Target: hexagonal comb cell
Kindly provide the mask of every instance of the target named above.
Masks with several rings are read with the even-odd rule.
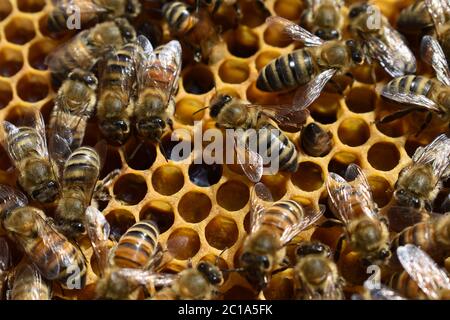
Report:
[[[172,226],[174,222],[174,213],[173,209],[171,205],[165,201],[161,200],[153,200],[146,204],[145,204],[139,215],[140,220],[150,220],[156,223],[161,234],[169,230]]]
[[[195,191],[190,191],[183,195],[178,203],[178,211],[180,215],[186,222],[193,223],[198,223],[208,217],[212,207],[211,199],[205,194],[201,192]]]
[[[152,184],[155,190],[159,193],[163,195],[171,195],[177,192],[183,187],[184,183],[184,177],[182,171],[178,167],[171,165],[166,165],[160,167],[156,169],[152,176]]]
[[[277,15],[282,17],[293,21],[299,19],[300,17],[300,13],[302,12],[302,8],[303,2],[301,2],[293,0],[276,0],[274,4],[274,10],[276,14]]]
[[[28,53],[28,61],[31,66],[35,69],[40,70],[46,70],[47,66],[44,62],[46,57],[50,52],[56,48],[56,44],[52,41],[46,40],[48,39],[44,39],[34,42],[30,47]]]
[[[369,162],[375,169],[383,171],[390,171],[396,167],[400,160],[400,154],[397,148],[394,144],[386,142],[381,142],[373,145],[369,150],[367,156]]]
[[[10,0],[2,0],[0,4],[0,21],[4,20],[5,18],[9,16],[9,15],[12,11],[12,6],[10,2]]]
[[[3,47],[5,48],[0,49],[0,75],[4,77],[9,77],[13,76],[19,72],[22,68],[24,63],[22,54],[20,51],[7,47]]]
[[[320,166],[313,162],[304,162],[300,163],[298,169],[291,177],[292,182],[301,189],[305,191],[313,191],[319,189],[323,185],[324,179],[324,175]]]
[[[32,21],[26,18],[20,17],[16,17],[11,19],[4,28],[5,36],[8,41],[15,44],[23,45],[31,40],[35,37],[35,33],[34,26]]]
[[[203,104],[200,100],[191,98],[184,98],[177,102],[175,110],[175,117],[180,123],[188,125],[194,125],[194,121],[200,121],[203,117],[206,111],[202,110]]]
[[[217,249],[222,250],[226,248],[231,248],[237,240],[239,231],[238,230],[236,223],[233,219],[220,215],[213,218],[207,225],[205,229],[205,236],[208,243],[213,247]]]
[[[191,181],[198,186],[203,187],[208,187],[217,183],[220,179],[222,175],[222,165],[218,164],[213,164],[209,165],[204,163],[193,163],[189,166],[188,173],[189,177]]]
[[[170,253],[177,259],[182,260],[186,260],[196,255],[200,248],[201,244],[200,239],[197,232],[190,228],[178,228],[172,231],[167,241],[167,247]]]
[[[42,100],[47,97],[49,92],[49,88],[47,79],[40,75],[32,73],[27,73],[21,77],[18,81],[17,86],[17,93],[20,98],[25,101],[30,102],[36,102]]]
[[[249,197],[249,190],[247,186],[241,182],[231,180],[221,185],[217,192],[216,198],[219,205],[224,208],[230,211],[236,211],[242,208],[247,204]]]
[[[5,107],[9,104],[13,97],[13,94],[11,86],[9,83],[4,81],[0,81],[0,109],[4,108]]]
[[[246,58],[250,57],[256,53],[259,49],[259,42],[258,35],[247,26],[239,26],[238,28],[229,32],[225,37],[227,45],[228,51],[233,55],[237,57]]]
[[[123,209],[114,209],[105,215],[105,217],[108,222],[110,226],[111,232],[110,230],[111,236],[114,240],[118,241],[123,234],[133,225],[137,222],[134,216],[130,211]]]
[[[133,174],[129,173],[119,177],[114,184],[113,192],[116,199],[121,202],[125,205],[135,205],[144,199],[147,193],[147,185],[145,179],[140,175]]]
[[[338,136],[342,143],[354,147],[359,146],[365,143],[369,139],[370,135],[370,131],[369,127],[366,122],[362,119],[358,118],[348,118],[343,121],[340,125],[338,131]]]
[[[135,140],[131,140],[127,144],[124,149],[124,153],[125,159],[128,165],[132,168],[136,170],[146,170],[150,168],[153,164],[156,159],[157,154],[156,147],[152,144],[139,141]]]
[[[195,66],[186,71],[183,77],[183,86],[186,92],[194,94],[203,94],[208,92],[214,88],[214,75],[208,67],[204,65],[195,65]]]
[[[223,62],[219,69],[219,75],[222,80],[227,83],[236,84],[244,82],[249,76],[249,68],[247,63],[235,59],[231,59]]]
[[[355,87],[350,91],[346,97],[346,104],[349,109],[353,112],[358,113],[364,113],[373,111],[375,107],[376,97],[376,93],[371,88],[361,87]]]
[[[41,11],[45,6],[45,0],[17,0],[17,5],[19,10],[23,12],[28,12],[32,13]]]

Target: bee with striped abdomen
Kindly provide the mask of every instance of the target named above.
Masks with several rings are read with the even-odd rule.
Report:
[[[421,55],[423,60],[431,65],[435,71],[437,78],[429,78],[425,76],[416,76],[412,75],[395,78],[383,86],[381,93],[382,96],[402,104],[403,108],[379,120],[380,123],[386,123],[404,116],[413,111],[417,111],[428,112],[427,117],[420,130],[419,133],[428,125],[431,120],[432,114],[435,114],[446,122],[450,121],[450,73],[446,59],[438,42],[430,36],[426,36],[422,38],[421,49]]]
[[[446,272],[439,267],[433,259],[418,247],[410,244],[403,246],[397,248],[397,256],[405,271],[408,277],[398,277],[396,281],[391,281],[393,288],[399,290],[399,291],[414,287],[410,282],[415,282],[418,290],[414,293],[411,289],[408,293],[412,299],[422,298],[424,294],[427,299],[450,299],[450,279]]]
[[[96,93],[98,81],[96,77],[93,73],[79,69],[75,69],[69,73],[68,77],[62,84],[58,91],[55,101],[55,105],[52,111],[49,124],[50,136],[49,144],[51,149],[53,149],[52,143],[59,143],[53,139],[57,136],[65,140],[72,151],[79,147],[83,140],[88,119],[94,114],[97,98]]]
[[[349,29],[353,36],[361,42],[366,57],[369,63],[373,60],[377,60],[387,73],[393,77],[397,77],[416,72],[416,61],[414,55],[408,47],[400,33],[393,28],[388,21],[381,13],[379,8],[372,4],[364,3],[358,3],[353,5],[349,9]]]
[[[336,173],[330,172],[327,181],[327,189],[329,197],[330,208],[339,220],[338,224],[344,225],[345,232],[341,237],[336,249],[335,256],[336,261],[341,253],[343,240],[345,239],[349,245],[352,251],[357,253],[362,262],[366,264],[382,264],[390,257],[389,244],[389,234],[386,221],[379,213],[378,208],[373,199],[371,189],[364,173],[360,167],[355,164],[350,164],[347,169],[345,179]]]
[[[425,209],[431,212],[434,201],[442,187],[442,183],[446,178],[450,176],[450,139],[443,133],[425,147],[419,147],[415,152],[412,158],[412,162],[401,170],[395,186],[394,198],[399,205],[403,206],[407,206],[419,209]]]
[[[270,158],[277,161],[279,170],[292,172],[296,171],[298,167],[297,156],[298,155],[294,144],[278,129],[277,125],[282,125],[289,126],[300,129],[306,121],[310,112],[299,104],[297,107],[298,96],[294,101],[293,105],[263,105],[248,103],[225,94],[220,94],[211,100],[209,108],[211,118],[215,120],[217,127],[222,128],[240,129],[244,130],[242,136],[237,136],[236,151],[241,165],[244,172],[252,181],[257,182],[262,174],[262,162],[265,160],[267,165],[271,166],[274,163],[268,163],[268,159],[263,159],[260,154],[263,148],[270,150]],[[261,158],[261,163],[251,165],[243,162],[246,153],[251,155],[252,158]],[[249,141],[257,142],[257,146],[258,150],[252,150]]]
[[[202,261],[194,268],[191,266],[177,274],[175,280],[172,281],[170,286],[165,287],[154,295],[152,299],[157,300],[207,300],[216,299],[218,293],[217,289],[224,281],[222,271],[216,266],[206,261]]]
[[[50,300],[52,296],[52,288],[51,284],[48,280],[44,279],[39,271],[32,263],[25,259],[14,270],[12,286],[8,298],[10,300]]]
[[[82,31],[70,40],[52,52],[47,56],[45,61],[56,80],[65,79],[66,75],[73,69],[78,68],[87,71],[91,70],[101,56],[111,48],[117,49],[126,43],[133,41],[136,37],[136,33],[134,29],[126,19],[119,18],[112,21],[104,22],[96,25],[89,29]]]
[[[195,61],[198,62],[208,59],[212,53],[213,48],[221,41],[220,37],[208,11],[198,7],[197,10],[182,2],[176,1],[165,3],[162,9],[164,18],[168,24],[171,34],[179,39],[187,47],[191,48],[193,52]]]
[[[314,123],[310,123],[301,131],[300,140],[303,149],[305,153],[311,156],[318,157],[324,156],[330,152],[333,146],[332,135],[328,130],[328,132],[322,129],[318,124]]]
[[[58,33],[66,31],[70,29],[71,16],[77,14],[79,25],[74,25],[73,28],[83,29],[96,23],[121,17],[134,18],[140,13],[141,7],[139,0],[53,0],[53,8],[50,12],[48,18],[47,23],[49,31],[53,33]]]
[[[396,26],[399,31],[403,34],[414,36],[422,34],[427,33],[433,28],[433,21],[431,16],[428,11],[426,4],[423,0],[417,0],[407,7],[403,9],[398,17]]]
[[[294,284],[297,299],[304,300],[344,300],[344,295],[342,290],[344,283],[344,279],[340,276],[336,265],[331,259],[332,254],[329,247],[319,242],[307,242],[299,244],[296,251],[296,257],[297,261],[294,270]]]
[[[120,145],[124,143],[130,135],[131,129],[130,121],[133,111],[133,96],[137,74],[137,70],[141,63],[144,63],[144,59],[149,56],[153,49],[151,44],[145,36],[140,35],[135,42],[127,43],[118,50],[112,50],[108,52],[104,61],[100,79],[100,86],[99,99],[97,107],[97,116],[99,120],[99,128],[105,138],[109,141]]]
[[[19,191],[6,185],[0,185],[0,199],[1,219],[2,225],[8,237],[17,243],[23,250],[30,260],[46,280],[57,280],[64,288],[73,289],[80,289],[85,286],[87,272],[85,259],[80,250],[67,240],[67,238],[58,232],[54,227],[49,218],[47,218],[42,210],[27,205],[27,197]]]
[[[251,209],[251,230],[244,240],[243,249],[239,259],[240,268],[239,270],[253,287],[259,291],[266,287],[272,272],[282,263],[286,255],[286,250],[285,246],[292,238],[312,224],[320,218],[324,211],[324,206],[317,210],[309,209],[292,200],[282,200],[274,203],[269,207],[265,208],[260,199],[271,201],[271,195],[269,190],[261,183],[257,183],[254,187],[252,191],[250,203]]]
[[[58,203],[55,213],[55,222],[59,231],[69,238],[73,239],[85,232],[85,211],[91,202],[98,179],[101,167],[101,158],[106,154],[106,145],[100,144],[96,149],[86,146],[76,149],[68,158],[65,164],[62,176],[62,183],[61,198]]]
[[[50,158],[46,140],[44,120],[39,110],[33,109],[32,113],[31,124],[27,122],[25,118],[19,120],[25,124],[16,126],[7,121],[3,121],[3,130],[0,130],[0,141],[18,172],[18,184],[32,199],[44,203],[54,202],[59,195],[58,171],[56,162]]]
[[[336,40],[341,38],[341,34],[344,22],[342,11],[344,4],[342,0],[306,0],[306,7],[302,15],[301,22],[304,27],[312,33],[324,40]]]
[[[153,142],[159,142],[161,137],[168,127],[172,127],[172,118],[175,104],[174,95],[178,87],[178,81],[181,68],[181,59],[182,51],[180,42],[173,40],[166,44],[158,47],[148,55],[148,57],[138,71],[138,89],[137,98],[135,102],[134,115],[137,134],[142,140],[149,140]]]
[[[450,255],[450,215],[434,215],[427,220],[422,222],[420,222],[408,227],[394,237],[391,243],[391,251],[394,252],[401,246],[408,244],[412,244],[421,248],[436,261],[440,263]],[[391,261],[393,266],[399,265],[394,255]]]
[[[302,104],[308,106],[317,99],[328,81],[336,74],[341,75],[345,74],[352,66],[362,64],[364,59],[361,51],[353,40],[341,41],[335,40],[326,42],[292,22],[277,16],[267,18],[267,23],[271,26],[275,24],[282,26],[285,33],[294,40],[300,41],[304,43],[306,47],[281,56],[273,60],[260,70],[256,84],[257,88],[263,91],[274,92],[283,91],[297,88],[298,94],[304,97]]]

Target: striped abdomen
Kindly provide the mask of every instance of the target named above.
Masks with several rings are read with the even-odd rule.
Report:
[[[301,49],[281,56],[272,61],[260,70],[257,80],[256,85],[258,89],[271,92],[292,89],[305,84],[312,80],[316,74],[316,67],[311,54],[307,49]]]
[[[424,2],[425,1],[417,1],[402,10],[397,20],[397,26],[400,31],[407,33],[412,34],[424,31],[424,29],[428,28],[433,26],[433,22],[431,17]]]
[[[73,152],[65,164],[63,176],[63,193],[66,191],[72,191],[76,189],[83,191],[89,197],[96,184],[100,168],[100,159],[95,149],[88,147],[80,147]]]
[[[174,2],[168,3],[163,6],[163,14],[168,24],[171,31],[176,34],[184,34],[191,30],[195,25],[198,21],[196,17],[191,14],[187,5],[181,2]]]
[[[296,202],[291,200],[283,200],[275,203],[270,207],[263,212],[258,224],[257,228],[261,230],[261,229],[265,229],[273,233],[277,233],[281,237],[287,230],[291,228],[295,225],[299,223],[303,216],[303,210],[301,206]]]
[[[51,285],[48,281],[44,279],[38,270],[31,264],[21,264],[15,271],[14,280],[11,292],[10,300],[50,300],[52,292]]]
[[[104,74],[102,80],[102,90],[118,90],[127,91],[123,93],[130,94],[129,89],[131,88],[133,80],[135,76],[135,57],[141,49],[137,44],[131,43],[125,45],[111,58],[107,60]]]
[[[151,221],[147,220],[143,220],[136,223],[121,237],[114,252],[112,259],[115,265],[122,268],[129,268],[144,269],[151,263],[158,244],[159,231],[157,226]]]
[[[407,272],[403,271],[398,273],[393,274],[389,282],[389,286],[403,296],[410,299],[427,299],[427,296],[423,292],[418,286],[416,282],[409,276]]]
[[[432,92],[432,90],[436,83],[435,80],[427,78],[427,77],[411,75],[404,76],[395,78],[389,82],[384,86],[383,90],[386,90],[391,93],[414,93],[419,95],[423,95],[428,97]]]
[[[281,131],[270,124],[264,124],[262,127],[256,130],[257,139],[254,139],[255,130],[247,130],[245,139],[247,144],[251,141],[257,140],[258,152],[263,158],[265,167],[269,167],[273,169],[277,169],[281,171],[295,172],[298,167],[297,157],[298,157],[297,151],[294,145]]]
[[[39,134],[34,128],[28,127],[19,127],[17,131],[8,136],[8,145],[9,153],[14,160],[19,162],[32,156],[41,157],[42,149],[45,144],[44,143],[41,136]]]

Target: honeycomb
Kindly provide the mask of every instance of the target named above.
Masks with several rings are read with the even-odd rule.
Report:
[[[191,261],[195,264],[200,260],[214,261],[220,255],[219,264],[221,268],[236,268],[240,248],[249,228],[249,197],[251,184],[237,166],[197,164],[166,160],[158,146],[145,144],[131,157],[139,142],[132,138],[121,148],[109,146],[107,160],[102,170],[101,178],[114,169],[121,169],[121,173],[109,190],[113,197],[109,202],[100,204],[104,214],[111,225],[113,235],[119,236],[138,220],[146,218],[156,221],[161,231],[160,242],[174,257],[162,272],[179,272]],[[333,135],[334,148],[324,157],[311,157],[300,151],[298,170],[293,174],[280,173],[274,176],[264,176],[262,180],[272,192],[275,200],[291,198],[313,206],[326,202],[325,178],[330,171],[341,173],[349,163],[358,163],[366,172],[377,203],[382,208],[390,203],[394,184],[399,172],[418,146],[427,144],[440,132],[443,124],[436,121],[418,137],[414,137],[415,123],[410,116],[387,125],[374,125],[374,121],[396,107],[380,99],[371,80],[368,66],[354,69],[355,82],[342,96],[327,89],[310,108],[311,112],[308,123],[316,121]],[[203,129],[215,127],[206,110],[193,114],[207,104],[217,91],[226,92],[251,102],[270,103],[280,102],[293,97],[260,92],[255,86],[258,71],[273,58],[291,51],[298,45],[282,38],[264,23],[266,16],[243,1],[243,15],[242,24],[223,33],[223,57],[210,65],[190,63],[183,68],[176,100],[175,129],[183,128],[192,133],[194,121],[203,120]],[[45,56],[65,40],[50,37],[46,28],[46,17],[51,7],[51,0],[0,0],[0,119],[12,120],[20,116],[27,107],[35,106],[41,109],[47,123],[56,91],[50,84],[50,75],[44,63]],[[91,299],[98,272],[88,239],[82,238],[79,243],[88,261],[88,285],[81,291],[55,291],[55,298],[74,299]],[[230,272],[220,290],[224,299],[251,299],[259,297],[237,272]],[[259,295],[261,299],[276,299],[289,298],[292,293],[292,276],[289,270],[274,275],[268,288]],[[303,6],[302,0],[267,0],[266,5],[271,13],[298,22]],[[380,0],[375,2],[393,24],[399,11],[412,1],[406,0]],[[337,237],[334,232],[312,228],[300,234],[301,239],[315,238],[332,245]],[[14,173],[7,170],[11,165],[3,149],[0,153],[0,184],[12,180]],[[88,125],[84,144],[93,145],[100,139],[94,118]],[[353,271],[350,264],[349,280],[356,285],[368,274]],[[285,132],[300,150],[299,132]],[[383,71],[377,70],[377,87],[389,78]],[[162,142],[166,151],[175,146],[168,134]],[[137,21],[142,21],[155,14],[148,11],[138,16]],[[431,72],[419,64],[421,72]],[[167,36],[167,30],[162,28],[162,34]],[[191,155],[183,155],[186,160]]]

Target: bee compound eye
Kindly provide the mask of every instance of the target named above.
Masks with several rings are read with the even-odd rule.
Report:
[[[321,38],[325,36],[325,31],[322,29],[318,29],[315,34],[317,34],[315,35]]]
[[[340,34],[337,30],[331,30],[330,34],[332,39],[336,39],[339,38]]]

